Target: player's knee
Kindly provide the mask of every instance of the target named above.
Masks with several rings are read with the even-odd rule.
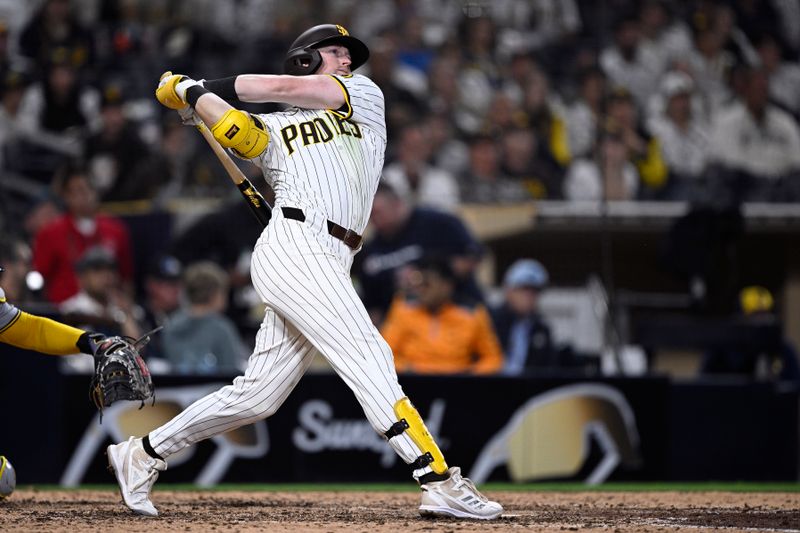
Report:
[[[269,143],[269,135],[265,125],[259,118],[237,109],[230,109],[210,128],[214,137],[223,147],[232,149],[240,156],[249,159],[256,157],[265,151]]]
[[[237,415],[243,419],[254,420],[258,420],[266,418],[274,414],[280,405],[270,400],[269,396],[264,394],[263,387],[263,383],[257,380],[250,380],[239,377],[235,382],[235,389],[237,393],[234,395],[235,401],[232,403],[237,411]]]

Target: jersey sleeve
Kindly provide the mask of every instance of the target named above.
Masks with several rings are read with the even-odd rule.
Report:
[[[9,327],[17,320],[18,320],[20,311],[14,306],[6,301],[4,291],[0,287],[0,334]]]
[[[0,342],[6,343],[21,348],[54,355],[69,355],[78,353],[77,341],[84,332],[83,331],[50,319],[25,313],[6,301],[4,293],[0,288]]]
[[[344,94],[345,102],[341,108],[330,111],[341,118],[350,120],[378,132],[385,138],[386,134],[385,117],[385,106],[383,93],[373,81],[362,75],[355,74],[348,76],[330,75],[339,85]]]

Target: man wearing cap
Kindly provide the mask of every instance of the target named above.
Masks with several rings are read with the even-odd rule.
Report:
[[[540,262],[532,259],[521,259],[513,263],[506,273],[504,280],[504,302],[491,310],[494,326],[506,357],[503,370],[505,374],[516,375],[521,374],[532,368],[554,368],[558,365],[549,327],[544,321],[538,310],[539,295],[542,289],[547,285],[549,278],[547,271]]]
[[[142,331],[137,321],[144,314],[120,288],[117,262],[110,250],[101,246],[89,248],[74,266],[78,276],[80,289],[78,293],[61,303],[59,307],[60,312],[70,317],[72,323],[83,323],[107,335],[122,335],[134,338],[141,337]]]
[[[182,286],[181,278],[183,271],[181,262],[176,258],[170,255],[160,255],[153,259],[148,267],[144,282],[144,290],[145,294],[143,306],[144,316],[141,322],[144,331],[150,331],[161,326],[165,326],[173,313],[179,309]],[[163,357],[162,335],[153,335],[147,350],[148,361],[155,357]]]
[[[709,160],[710,131],[707,124],[698,117],[694,106],[695,85],[691,77],[682,72],[674,71],[665,75],[661,87],[661,96],[663,100],[663,112],[651,120],[649,127],[651,133],[659,139],[665,163],[669,169],[670,179],[668,198],[678,200],[696,200],[699,193],[698,187]]]

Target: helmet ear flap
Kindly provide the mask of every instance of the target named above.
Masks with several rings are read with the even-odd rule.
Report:
[[[322,64],[322,57],[318,50],[311,48],[302,48],[289,53],[286,58],[284,64],[284,73],[299,76],[312,74],[318,70]]]

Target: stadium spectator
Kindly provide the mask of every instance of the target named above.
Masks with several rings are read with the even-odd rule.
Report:
[[[2,97],[0,101],[0,146],[4,147],[0,155],[0,163],[5,169],[14,164],[14,158],[8,156],[14,151],[8,147],[25,133],[21,128],[19,109],[27,84],[27,79],[22,73],[15,71],[8,71],[3,74],[2,83]]]
[[[179,309],[182,286],[182,265],[176,258],[166,255],[160,255],[151,262],[146,273],[144,281],[144,294],[142,328],[146,331],[150,331],[167,324],[172,314]],[[162,335],[153,335],[148,346],[147,353],[148,357],[158,357],[163,358]]]
[[[55,171],[66,159],[80,156],[83,149],[83,141],[91,126],[98,126],[98,95],[93,89],[81,86],[76,78],[77,72],[60,57],[47,67],[43,80],[28,85],[25,75],[12,74],[7,82],[14,85],[10,90],[7,110],[14,119],[9,124],[14,141],[7,146],[4,164],[8,169],[21,175],[47,184]],[[18,101],[18,89],[24,89]]]
[[[69,0],[46,0],[23,29],[19,39],[19,52],[35,65],[44,65],[57,54],[71,67],[77,69],[91,68],[94,64],[95,59],[94,54],[95,50],[93,34],[81,25],[77,18]]]
[[[529,79],[524,95],[523,110],[527,117],[527,123],[534,131],[544,147],[550,152],[550,157],[565,168],[572,158],[569,145],[568,134],[565,121],[560,112],[561,105],[554,105],[555,98],[550,92],[550,81],[544,72],[536,69]]]
[[[664,113],[652,120],[649,129],[659,140],[664,160],[669,170],[669,180],[666,193],[661,197],[676,200],[699,200],[703,194],[702,190],[705,182],[704,175],[708,162],[708,154],[710,142],[710,130],[708,125],[696,115],[692,105],[694,90],[694,83],[689,76],[684,73],[676,71],[667,74],[662,81],[661,94],[665,102]]]
[[[667,180],[668,170],[663,158],[659,139],[648,132],[639,117],[638,109],[630,93],[624,90],[616,89],[610,94],[606,105],[607,111],[607,126],[619,134],[627,149],[629,159],[634,165],[640,178],[640,184],[639,195],[648,198],[656,197],[662,192]]]
[[[31,268],[31,251],[29,246],[21,239],[5,234],[0,240],[0,265],[4,269],[3,278],[3,290],[7,299],[24,308],[31,300],[31,295],[26,282],[26,278]]]
[[[370,48],[369,76],[382,91],[386,102],[392,102],[392,106],[387,106],[387,135],[391,138],[397,138],[398,133],[403,126],[417,122],[420,116],[424,114],[428,99],[427,75],[409,66],[397,62],[397,47],[392,36],[382,36]]]
[[[133,276],[132,248],[128,231],[124,223],[114,217],[98,213],[97,193],[91,184],[83,167],[74,163],[69,163],[61,168],[55,178],[55,187],[66,208],[66,213],[42,228],[35,237],[33,248],[33,265],[46,279],[46,294],[49,300],[59,304],[79,291],[78,280],[74,270],[74,265],[84,252],[94,246],[103,246],[111,251],[118,265],[121,281],[126,291],[130,293]]]
[[[385,166],[381,177],[406,196],[416,205],[450,211],[454,210],[459,205],[459,192],[458,185],[454,177],[445,171],[429,164],[429,160],[432,154],[427,130],[421,125],[408,125],[400,132],[395,161]]]
[[[78,71],[63,54],[64,50],[57,50],[47,63],[43,80],[30,86],[26,91],[20,104],[19,115],[28,131],[43,131],[52,135],[60,136],[64,145],[63,152],[72,153],[71,144],[76,143],[82,150],[82,143],[86,135],[99,129],[100,125],[100,95],[96,90],[82,82]]]
[[[454,124],[444,112],[433,112],[426,116],[423,123],[423,128],[427,133],[431,156],[430,161],[432,165],[448,172],[454,176],[460,175],[467,169],[469,162],[468,148],[464,142],[455,135]]]
[[[762,37],[757,46],[757,50],[763,67],[769,77],[769,94],[775,102],[796,117],[800,116],[800,93],[797,89],[800,85],[800,64],[796,61],[790,61],[784,60],[783,51],[777,39],[767,34]]]
[[[569,200],[576,201],[599,201],[603,200],[614,201],[632,200],[636,199],[639,188],[639,176],[635,166],[631,163],[629,150],[620,132],[606,129],[598,142],[594,157],[577,159],[568,168],[564,183],[564,197]]]
[[[135,126],[125,116],[125,98],[120,87],[115,85],[110,85],[103,90],[101,111],[102,127],[98,132],[90,136],[86,142],[85,156],[91,179],[104,202],[149,199],[155,198],[165,178],[154,165],[148,147],[142,140]]]
[[[431,66],[428,76],[429,93],[428,98],[428,107],[430,112],[443,114],[452,120],[458,133],[462,134],[480,126],[480,123],[476,123],[472,114],[465,106],[462,95],[467,88],[459,83],[460,65],[459,58],[447,54],[447,56],[438,56]]]
[[[614,25],[613,34],[613,43],[604,49],[600,56],[600,64],[612,85],[624,88],[632,94],[638,105],[642,106],[646,105],[647,99],[657,88],[658,79],[661,73],[662,62],[650,47],[641,47],[641,25],[638,18],[631,14],[623,14]]]
[[[467,17],[462,19],[459,29],[459,42],[463,43],[462,50],[462,62],[458,78],[461,109],[458,117],[462,130],[469,134],[478,133],[488,112],[494,93],[494,87],[500,86],[501,74],[495,48],[496,28],[492,20],[485,16],[471,18]]]
[[[640,46],[646,56],[655,58],[659,63],[653,69],[658,72],[664,72],[670,69],[673,62],[688,53],[692,47],[692,38],[689,26],[684,22],[674,17],[672,12],[676,7],[668,5],[667,0],[646,0],[639,6],[638,17],[641,36]]]
[[[410,284],[393,301],[380,331],[392,350],[397,371],[431,374],[472,373],[485,374],[498,372],[502,365],[502,353],[488,313],[484,306],[478,303],[463,303],[455,300],[456,277],[447,259],[421,259],[410,274]]]
[[[79,284],[79,291],[59,304],[58,308],[67,323],[74,324],[82,329],[88,329],[108,335],[124,335],[137,339],[143,332],[138,322],[143,318],[143,312],[126,292],[120,288],[118,265],[113,253],[100,244],[87,249],[74,265]]]
[[[22,222],[22,227],[29,242],[33,242],[35,237],[41,229],[53,222],[62,215],[62,211],[57,203],[56,199],[47,194],[34,198],[29,206]]]
[[[160,145],[153,154],[148,169],[161,178],[163,184],[157,198],[159,202],[177,198],[220,198],[231,192],[229,181],[213,152],[206,148],[201,138],[190,128],[183,126],[178,115],[174,113],[162,115]],[[253,171],[254,166],[248,165],[243,171]]]
[[[227,305],[229,285],[228,277],[219,266],[211,262],[206,261],[189,265],[184,274],[184,290],[187,304],[185,308],[177,311],[162,331],[162,344],[164,356],[171,364],[174,371],[185,374],[240,373],[247,351],[240,338],[233,323],[223,314]]]
[[[201,261],[211,261],[222,267],[229,277],[231,298],[225,314],[236,323],[242,336],[252,333],[259,327],[262,316],[261,302],[255,294],[250,279],[250,260],[253,247],[263,229],[247,208],[243,209],[241,196],[237,192],[216,208],[201,216],[173,238],[169,250],[184,266]],[[268,202],[271,195],[267,194]]]
[[[501,303],[490,309],[493,325],[505,355],[503,373],[510,375],[520,375],[531,369],[555,369],[561,366],[549,327],[539,311],[539,296],[549,281],[549,275],[541,263],[532,259],[519,259],[512,264],[506,272],[503,282],[504,297]]]
[[[554,56],[550,64],[555,65],[564,55],[556,53],[566,47],[582,27],[581,17],[575,0],[500,0],[492,3],[490,13],[498,28],[498,47],[501,54],[506,56],[514,52],[524,51],[526,52],[539,51],[542,56]]]
[[[518,52],[513,54],[503,69],[503,80],[500,90],[511,97],[514,102],[519,105],[523,104],[525,91],[532,76],[541,70],[541,67],[533,54],[529,53]]]
[[[435,56],[434,50],[427,46],[424,41],[424,21],[416,13],[410,12],[400,19],[400,30],[398,38],[397,62],[401,65],[409,67],[418,71],[423,74],[427,73]]]
[[[523,185],[531,197],[537,199],[560,199],[562,190],[564,171],[560,165],[552,159],[550,153],[542,144],[531,129],[518,127],[505,130],[501,137],[501,172],[505,175]]]
[[[364,245],[361,252],[355,257],[354,270],[361,289],[361,297],[375,324],[381,323],[396,291],[407,282],[410,264],[428,254],[438,253],[450,258],[451,264],[457,275],[457,292],[460,298],[483,301],[482,292],[475,279],[474,273],[482,253],[482,248],[459,218],[451,214],[414,206],[408,199],[383,180],[379,185],[373,204],[370,221],[374,232]]]
[[[744,101],[735,103],[719,113],[712,129],[712,160],[723,168],[727,187],[735,192],[736,196],[743,200],[770,200],[795,201],[800,199],[797,185],[800,168],[800,128],[792,116],[768,101],[769,83],[767,73],[762,69],[751,69],[746,73]]]
[[[692,49],[683,57],[674,61],[675,68],[687,72],[696,83],[703,100],[704,111],[710,116],[729,103],[732,93],[727,82],[738,64],[746,64],[745,59],[736,53],[737,47],[732,50],[726,47],[732,31],[729,10],[713,8],[696,19],[702,21],[695,29]]]
[[[585,157],[590,153],[596,141],[598,121],[603,114],[604,101],[606,90],[606,79],[602,71],[594,66],[579,72],[579,88],[577,98],[565,108],[564,115],[567,130],[568,144],[571,156],[575,158]]]
[[[479,135],[472,138],[468,144],[469,150],[470,164],[466,173],[459,177],[459,186],[462,192],[462,198],[463,202],[480,203],[506,203],[530,200],[532,196],[521,182],[503,174],[501,163],[501,152],[497,142],[491,136]]]

